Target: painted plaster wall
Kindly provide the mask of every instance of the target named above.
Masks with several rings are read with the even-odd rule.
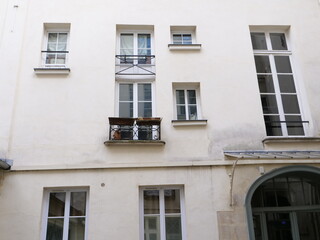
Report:
[[[5,48],[7,58],[1,60],[12,66],[4,69],[7,83],[3,88],[8,95],[8,102],[2,103],[7,108],[7,116],[1,126],[3,146],[9,145],[9,157],[15,160],[15,167],[56,166],[65,167],[87,164],[98,167],[104,164],[135,162],[169,162],[199,160],[218,160],[222,158],[222,149],[263,149],[261,141],[265,136],[265,132],[256,79],[249,30],[249,25],[273,25],[292,26],[289,30],[295,69],[303,101],[303,109],[306,119],[310,121],[310,136],[318,136],[319,108],[316,89],[319,85],[317,78],[320,71],[318,67],[320,53],[318,48],[313,48],[320,36],[320,30],[316,27],[319,21],[319,5],[317,1],[268,1],[267,7],[265,2],[241,1],[190,1],[186,4],[180,1],[155,3],[151,4],[145,1],[127,2],[83,1],[79,3],[59,1],[35,1],[20,2],[14,26],[15,34],[6,36],[7,42],[16,41],[17,48]],[[108,124],[107,117],[115,116],[115,77],[114,56],[116,52],[116,24],[154,25],[154,49],[156,57],[156,73],[155,88],[156,116],[162,117],[162,136],[167,145],[163,147],[138,148],[134,147],[106,147],[102,144],[107,138]],[[44,23],[70,23],[69,60],[70,74],[66,76],[36,76],[32,68],[39,67],[44,35]],[[171,123],[173,112],[172,82],[200,82],[201,106],[203,118],[209,120],[206,127],[184,127],[174,128]],[[167,45],[170,41],[170,25],[196,25],[196,41],[202,44],[201,51],[169,51]]]
[[[228,182],[228,177],[224,168],[201,168],[172,168],[120,170],[120,169],[95,171],[91,170],[77,171],[47,171],[15,172],[7,173],[0,192],[0,200],[1,204],[0,211],[0,227],[2,240],[17,239],[40,239],[44,188],[57,187],[89,187],[88,239],[126,239],[139,240],[139,186],[172,185],[184,186],[185,195],[186,225],[187,239],[218,239],[216,210],[228,209],[228,193],[225,189]],[[213,181],[214,177],[219,177],[219,181]],[[104,183],[104,188],[100,185]]]

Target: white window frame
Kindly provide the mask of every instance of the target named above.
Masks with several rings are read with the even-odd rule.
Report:
[[[164,194],[164,190],[173,190],[177,189],[180,190],[180,205],[181,213],[180,211],[181,223],[181,228],[182,240],[186,240],[186,221],[185,204],[185,200],[184,187],[182,186],[177,186],[175,185],[171,186],[165,185],[167,186],[148,186],[140,187],[139,197],[140,201],[140,240],[147,240],[145,239],[144,238],[144,198],[143,191],[146,190],[159,190],[159,196],[160,214],[159,212],[160,218],[160,239],[158,240],[166,240],[165,218],[166,214],[165,213]]]
[[[179,45],[187,45],[194,44],[196,43],[195,39],[195,35],[194,31],[171,31],[171,40],[172,44]],[[174,39],[173,35],[178,35],[176,34],[181,35],[191,35],[191,43],[185,44],[183,42],[181,43],[174,43]]]
[[[185,83],[187,84],[179,83],[174,83],[173,86],[173,92],[174,112],[174,119],[180,121],[187,121],[198,120],[202,120],[202,116],[200,104],[200,84],[198,83]],[[185,102],[186,118],[187,119],[183,120],[178,119],[177,110],[176,91],[177,90],[184,90],[185,94]],[[189,119],[188,101],[186,92],[188,91],[186,90],[195,90],[196,96],[196,102],[197,114],[197,118],[195,119]]]
[[[46,240],[47,229],[48,221],[49,203],[50,199],[50,193],[56,193],[65,192],[66,194],[65,210],[64,214],[63,239],[61,240],[67,240],[68,238],[69,222],[70,217],[70,213],[68,210],[70,209],[70,205],[71,193],[74,192],[86,192],[86,212],[84,217],[85,219],[85,229],[84,240],[87,240],[88,228],[88,223],[89,195],[89,189],[87,188],[49,188],[51,189],[46,189],[44,190],[43,201],[42,231],[41,238],[42,240]]]
[[[48,64],[46,63],[46,59],[47,53],[43,53],[41,57],[41,65],[46,68],[66,68],[68,63],[69,54],[69,48],[70,34],[70,30],[68,29],[54,29],[48,28],[50,29],[45,29],[44,34],[43,48],[44,50],[42,51],[47,51],[48,38],[50,33],[67,33],[67,41],[66,50],[68,53],[66,53],[66,55],[65,64]]]
[[[284,113],[284,109],[282,101],[281,94],[287,95],[285,93],[281,93],[280,88],[277,69],[276,68],[274,57],[277,56],[288,56],[290,62],[294,84],[296,92],[297,99],[300,112],[301,121],[304,121],[303,106],[299,90],[298,82],[296,78],[297,74],[295,73],[292,56],[292,52],[290,46],[290,40],[286,31],[276,30],[264,30],[252,29],[249,33],[264,33],[266,40],[267,50],[253,49],[254,56],[268,56],[270,61],[271,75],[272,76],[275,93],[273,94],[275,95],[278,109],[278,113],[280,121],[285,121],[285,115],[290,116],[290,114]],[[281,33],[285,35],[287,50],[273,50],[271,40],[270,33]],[[305,135],[289,135],[287,128],[287,123],[280,123],[282,134],[281,136],[269,135],[267,137],[304,137],[308,135],[308,129],[305,123],[302,123],[302,127]],[[263,114],[264,117],[269,114]],[[260,96],[261,96],[260,90],[259,92]],[[294,115],[299,115],[297,114],[291,114]],[[261,94],[268,95],[263,93]],[[258,74],[256,71],[256,75]],[[293,95],[292,93],[289,95]]]
[[[117,81],[116,88],[116,115],[119,116],[120,110],[120,84],[133,84],[133,118],[141,117],[143,116],[138,116],[138,84],[151,84],[151,99],[152,113],[152,117],[156,116],[155,115],[155,86],[154,82],[146,81]]]

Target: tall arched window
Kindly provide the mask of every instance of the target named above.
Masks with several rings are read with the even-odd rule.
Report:
[[[320,170],[316,168],[303,166],[297,167],[288,167],[274,171],[259,179],[253,185],[249,191],[246,201],[248,210],[249,230],[251,239],[260,240],[320,240]]]

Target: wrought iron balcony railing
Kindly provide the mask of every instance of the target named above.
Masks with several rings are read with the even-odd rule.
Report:
[[[69,51],[41,51],[42,57],[42,63],[43,67],[52,68],[59,68],[66,67],[66,64],[68,56]]]
[[[113,141],[130,140],[135,141],[139,140],[146,141],[161,141],[161,128],[160,124],[161,122],[161,118],[123,118],[109,117],[109,122],[110,126],[109,131],[109,140]]]
[[[155,75],[155,56],[153,55],[116,55],[116,75]]]

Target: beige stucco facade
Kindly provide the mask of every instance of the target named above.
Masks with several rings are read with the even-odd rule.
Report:
[[[0,159],[14,160],[10,170],[0,170],[0,240],[44,239],[44,192],[49,189],[80,188],[89,189],[86,240],[119,239],[142,240],[139,188],[146,186],[183,186],[185,203],[184,210],[185,240],[218,240],[249,239],[245,201],[248,190],[257,179],[271,171],[293,165],[304,165],[320,168],[320,157],[306,158],[241,158],[226,156],[226,151],[320,151],[320,107],[319,103],[320,75],[320,3],[316,0],[255,1],[251,0],[211,1],[197,0],[181,1],[117,1],[89,0],[79,1],[17,0],[0,1]],[[130,31],[145,29],[152,33],[152,53],[155,57],[155,76],[147,80],[153,84],[153,117],[161,117],[161,139],[166,144],[104,144],[109,138],[109,128],[108,117],[118,117],[118,85],[123,81],[115,78],[115,55],[119,53],[119,33],[123,29]],[[250,35],[250,30],[267,31],[280,31],[286,33],[301,113],[306,124],[304,136],[295,137],[278,137],[267,140]],[[46,45],[46,33],[48,29],[61,30],[68,30],[68,74],[40,74],[34,69],[41,67],[42,52]],[[190,83],[199,85],[198,108],[201,113],[202,124],[191,124],[176,126],[174,91],[175,83],[182,86]],[[202,47],[194,50],[170,50],[172,26],[186,26],[194,30],[193,40]],[[139,77],[129,77],[125,81],[136,81]]]

